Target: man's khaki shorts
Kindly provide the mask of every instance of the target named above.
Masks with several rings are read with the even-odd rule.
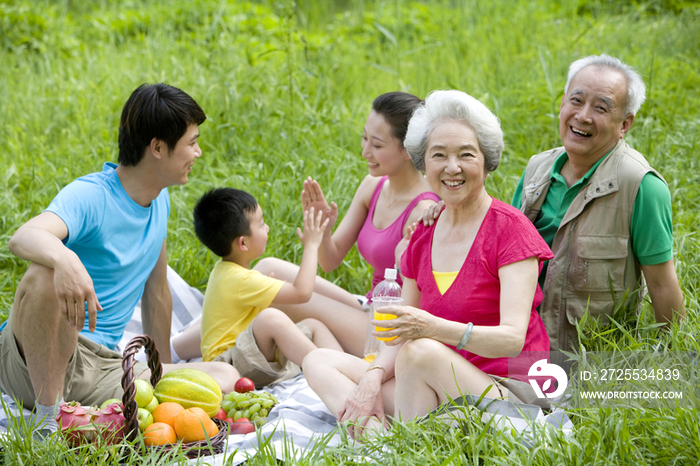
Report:
[[[83,335],[79,335],[76,349],[69,361],[64,382],[64,400],[69,401],[77,401],[84,405],[98,405],[109,398],[121,398],[123,393],[121,385],[121,378],[123,374],[122,363],[123,356],[118,352],[96,343]],[[36,398],[25,361],[20,353],[12,331],[12,323],[10,318],[7,325],[0,333],[0,388],[6,393],[17,398],[25,408],[33,408]],[[138,361],[134,366],[134,373],[136,377],[148,368],[146,363]]]
[[[253,333],[253,325],[249,325],[236,339],[235,345],[216,357],[213,361],[225,362],[235,367],[242,377],[250,378],[258,388],[272,383],[289,379],[301,373],[300,367],[285,357],[277,347],[275,354],[275,362],[269,362],[261,352],[255,340]],[[312,334],[309,328],[305,324],[297,323],[297,327],[311,340]]]

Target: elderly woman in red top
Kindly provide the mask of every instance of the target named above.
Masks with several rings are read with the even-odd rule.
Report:
[[[445,209],[432,227],[418,225],[401,260],[403,306],[381,308],[383,312],[396,315],[390,330],[381,333],[382,337],[394,337],[371,364],[349,355],[325,350],[313,351],[304,362],[304,371],[311,387],[315,390],[339,421],[359,421],[359,426],[380,427],[386,415],[410,419],[425,414],[447,400],[468,393],[496,398],[507,397],[513,401],[532,401],[532,388],[523,380],[527,373],[509,374],[509,358],[522,352],[549,351],[549,339],[536,309],[543,297],[537,279],[542,262],[551,258],[552,253],[531,223],[516,209],[488,195],[484,185],[489,172],[496,170],[503,148],[503,137],[498,119],[481,102],[460,91],[436,91],[430,94],[411,119],[404,144],[417,168],[425,171],[429,186],[445,201]],[[377,326],[389,326],[387,321],[374,321]]]

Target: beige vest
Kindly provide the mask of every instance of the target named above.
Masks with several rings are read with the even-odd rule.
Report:
[[[650,171],[663,179],[648,163],[642,155],[620,140],[613,150],[600,164],[587,184],[583,186],[564,216],[551,245],[555,256],[549,263],[544,285],[544,299],[540,306],[540,313],[549,334],[552,350],[560,349],[567,350],[579,346],[575,326],[588,307],[591,316],[600,316],[606,323],[616,304],[628,299],[628,306],[636,308],[641,301],[644,283],[639,262],[633,252],[630,237],[630,228],[636,196],[643,177]],[[561,147],[533,156],[525,169],[521,210],[532,222],[536,220],[551,184],[550,177],[552,166],[565,149]]]

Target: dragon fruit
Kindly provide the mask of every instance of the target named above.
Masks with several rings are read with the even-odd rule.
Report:
[[[125,420],[121,403],[113,403],[105,406],[105,407],[98,411],[92,422],[98,429],[102,437],[106,440],[108,444],[115,444],[120,442],[124,438]]]
[[[90,443],[101,437],[109,444],[119,443],[124,438],[125,420],[121,403],[110,404],[101,409],[94,407],[81,406],[79,402],[73,401],[61,403],[56,420],[64,436],[73,447]]]
[[[76,446],[91,442],[95,438],[96,430],[95,426],[92,422],[93,418],[97,413],[97,410],[91,407],[87,407],[81,406],[79,402],[73,401],[60,403],[58,413],[55,419],[60,429],[64,436],[71,445]]]

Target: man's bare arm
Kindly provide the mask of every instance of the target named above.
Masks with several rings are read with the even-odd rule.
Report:
[[[171,363],[170,339],[172,312],[172,298],[167,280],[167,252],[166,241],[164,241],[159,258],[146,283],[142,299],[142,320],[144,333],[148,334],[153,339],[160,356],[161,362],[166,363]]]
[[[642,265],[642,269],[646,282],[657,322],[664,323],[685,318],[686,314],[683,302],[683,297],[677,277],[673,260],[672,259],[664,263],[653,265]]]
[[[68,229],[62,219],[52,212],[44,212],[30,220],[20,227],[11,238],[8,245],[11,252],[22,259],[37,263],[54,270],[54,283],[60,311],[72,327],[79,331],[84,327],[85,304],[87,305],[90,332],[94,331],[96,324],[96,312],[102,309],[96,297],[92,280],[84,266],[76,254],[65,246],[62,241],[68,236]]]

